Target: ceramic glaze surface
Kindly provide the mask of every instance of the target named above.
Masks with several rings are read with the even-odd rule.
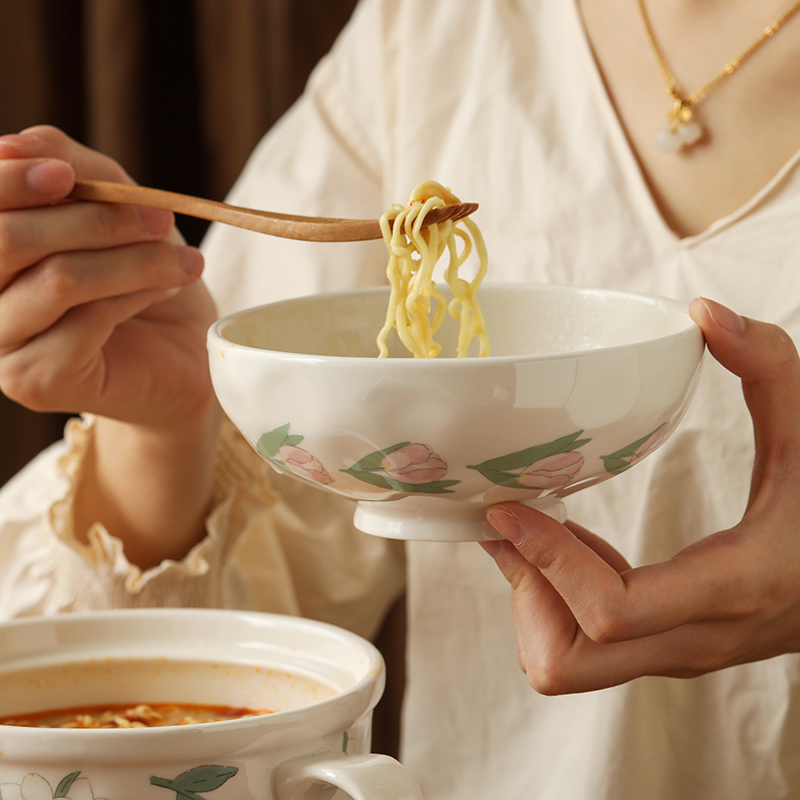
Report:
[[[496,501],[519,500],[563,519],[563,497],[629,469],[660,446],[682,418],[695,390],[704,348],[703,336],[683,305],[664,298],[572,287],[482,286],[479,296],[491,341],[491,357],[454,359],[457,324],[448,318],[441,328],[442,355],[436,359],[410,359],[394,334],[388,359],[378,359],[375,339],[385,316],[389,290],[379,289],[307,297],[250,309],[218,321],[208,334],[212,379],[223,409],[255,449],[277,470],[357,501],[355,524],[365,532],[396,538],[440,540],[477,540],[496,536],[485,520],[485,508]]]

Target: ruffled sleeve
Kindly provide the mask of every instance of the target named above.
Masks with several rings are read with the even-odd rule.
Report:
[[[64,440],[45,451],[0,490],[0,617],[131,607],[225,607],[304,615],[330,621],[371,637],[387,609],[401,592],[404,578],[404,552],[398,544],[363,535],[352,527],[352,507],[349,501],[332,498],[288,479],[276,479],[229,422],[223,428],[219,441],[213,510],[207,520],[207,536],[180,561],[166,561],[144,572],[127,560],[120,541],[100,524],[92,525],[85,544],[76,537],[72,522],[72,505],[83,462],[93,434],[93,420],[89,417],[69,421]]]

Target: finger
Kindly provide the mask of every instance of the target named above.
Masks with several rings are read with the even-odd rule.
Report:
[[[494,559],[500,570],[512,588],[512,609],[514,617],[519,667],[527,674],[528,664],[532,659],[528,652],[534,654],[538,652],[535,634],[546,621],[545,606],[552,602],[556,604],[556,613],[560,616],[566,612],[573,624],[569,636],[571,640],[576,625],[569,609],[554,589],[535,567],[526,562],[510,542],[500,540],[480,541],[481,548]],[[539,620],[534,619],[532,624],[528,620],[528,614],[518,614],[518,604],[518,597],[523,597],[533,610],[539,614]],[[541,624],[534,627],[537,621]]]
[[[590,548],[617,572],[620,573],[631,569],[631,566],[624,556],[605,540],[581,526],[571,521],[567,521],[564,526],[577,537],[576,538]]]
[[[631,569],[629,562],[611,545],[607,541],[574,522],[568,521],[563,524],[579,540],[589,547],[618,573]],[[497,556],[498,541],[483,541],[480,544],[487,553],[494,558]]]
[[[54,254],[75,251],[97,251],[145,241],[161,240],[168,236],[174,226],[174,215],[168,211],[113,204],[79,202],[42,208],[0,212],[0,289],[5,288],[17,273]]]
[[[0,159],[41,159],[46,158],[55,159],[69,163],[80,178],[88,179],[133,182],[121,166],[111,158],[82,145],[55,127],[43,125],[29,128],[18,134],[0,136]]]
[[[774,491],[788,486],[787,475],[796,474],[800,464],[800,383],[800,359],[791,338],[779,327],[739,316],[725,307],[711,300],[695,299],[690,306],[690,313],[705,335],[710,352],[721,364],[742,379],[744,395],[753,420],[756,454],[751,505],[763,487],[767,473],[773,478],[762,495],[762,505],[772,505]]]
[[[80,144],[59,130],[50,126],[38,126],[16,134],[0,136],[0,210],[41,206],[63,200],[73,188],[76,177],[134,183],[121,166],[112,159]]]
[[[743,317],[714,301],[697,297],[690,306],[690,314],[703,331],[710,352],[727,369],[736,375],[757,394],[774,395],[773,405],[782,419],[795,418],[800,406],[800,362],[796,348],[787,333],[777,326]]]
[[[530,663],[534,652],[537,659],[547,660],[552,654],[550,649],[555,642],[559,648],[572,644],[580,629],[575,618],[565,601],[539,570],[531,565],[510,542],[499,542],[494,555],[496,563],[512,588],[512,603],[518,635],[518,648],[521,662]]]
[[[492,525],[513,544],[526,561],[537,568],[562,598],[587,636],[597,642],[615,642],[649,636],[698,620],[729,615],[729,592],[723,591],[724,587],[736,584],[743,560],[734,534],[719,534],[702,540],[702,546],[688,548],[669,561],[619,572],[565,527],[546,515],[518,503],[503,503],[489,508],[489,519]]]
[[[700,674],[718,666],[703,655],[709,650],[709,636],[705,626],[685,626],[656,635],[623,642],[599,643],[591,640],[580,627],[564,601],[538,569],[532,565],[508,542],[492,542],[488,549],[512,587],[512,605],[516,632],[519,663],[532,687],[540,693],[551,695],[596,690],[619,684],[646,675],[685,677]]]
[[[74,185],[75,173],[71,165],[64,161],[44,158],[20,158],[12,160],[0,161],[0,210],[16,208],[37,207],[54,203],[67,197]]]
[[[53,127],[40,126],[16,135],[0,137],[0,210],[38,207],[62,200],[73,187],[67,176],[118,181],[134,183],[119,165],[111,159],[81,145]],[[128,206],[127,214],[134,214],[145,231],[162,237],[164,227],[169,229],[168,237],[176,245],[184,241],[174,228],[174,216],[167,211],[137,207],[132,210]],[[3,221],[0,234],[9,240],[0,257],[13,253],[9,246],[14,244],[14,236],[8,234],[10,222]],[[40,218],[32,218],[33,226],[25,226],[22,231],[35,232],[50,231]],[[68,203],[77,208],[91,207],[93,204]],[[110,206],[98,203],[107,210],[96,214],[107,213]],[[81,226],[71,226],[70,230],[81,231]]]
[[[515,627],[519,665],[534,689],[545,694],[570,691],[566,684],[575,680],[574,668],[562,669],[579,644],[579,638],[583,635],[570,609],[555,589],[536,567],[529,563],[509,541],[481,542],[484,548],[494,559],[512,589],[512,609]]]
[[[150,289],[167,289],[189,285],[201,275],[203,264],[202,255],[194,248],[173,246],[163,242],[150,242],[111,250],[63,253],[48,258],[19,275],[0,296],[0,356],[16,349],[33,337],[48,329],[70,309],[100,299],[134,293]]]
[[[592,638],[605,639],[607,635],[596,622],[591,621],[591,616],[621,603],[620,596],[625,594],[626,587],[618,572],[606,561],[568,529],[543,513],[516,503],[501,503],[490,508],[487,516],[491,525],[511,543],[528,563],[536,567],[563,600],[570,613]],[[513,590],[519,588],[512,583]]]
[[[171,290],[147,290],[105,299],[70,309],[56,324],[21,348],[0,360],[0,387],[7,396],[32,410],[72,413],[93,412],[125,418],[127,395],[145,391],[143,386],[132,387],[124,381],[114,380],[109,370],[121,368],[107,360],[103,349],[124,324],[153,305],[168,299],[173,295]],[[108,388],[113,386],[131,389],[110,397]]]

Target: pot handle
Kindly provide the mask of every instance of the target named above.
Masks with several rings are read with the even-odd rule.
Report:
[[[274,766],[270,776],[271,789],[274,800],[298,800],[315,795],[309,791],[314,786],[326,785],[338,788],[350,795],[353,800],[422,800],[422,795],[416,782],[399,762],[388,756],[377,754],[352,754],[328,752],[312,755],[285,759]]]

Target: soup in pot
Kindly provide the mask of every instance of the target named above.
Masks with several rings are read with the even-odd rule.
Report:
[[[217,705],[162,703],[141,703],[70,708],[39,712],[22,716],[0,718],[0,724],[25,727],[103,729],[155,727],[192,724],[239,719],[267,714],[272,711]]]
[[[263,716],[306,706],[332,697],[338,691],[333,684],[324,683],[315,676],[267,664],[158,658],[107,658],[51,664],[30,664],[21,669],[7,670],[0,663],[0,726],[47,728],[133,728],[174,726]]]

